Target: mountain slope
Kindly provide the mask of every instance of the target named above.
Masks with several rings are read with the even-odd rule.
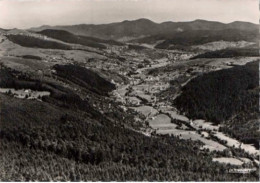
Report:
[[[93,91],[100,94],[106,94],[111,91],[115,89],[115,85],[109,82],[103,78],[101,77],[96,73],[91,70],[75,65],[69,64],[71,65],[54,65],[54,69],[56,70],[56,74],[60,77],[66,79]]]
[[[190,59],[205,58],[225,58],[242,57],[259,57],[259,49],[257,48],[231,48],[227,49],[223,49],[215,51],[211,51],[207,52],[197,55]]]
[[[175,99],[174,103],[180,111],[186,114],[192,119],[204,119],[218,124],[218,123],[222,124],[222,130],[227,132],[234,137],[235,137],[243,142],[253,144],[259,149],[259,137],[260,135],[258,129],[259,121],[258,123],[259,89],[259,77],[258,75],[259,61],[255,61],[242,66],[236,66],[229,69],[225,69],[208,73],[193,79],[186,85],[182,89],[182,94]]]
[[[180,45],[187,46],[203,44],[216,41],[240,41],[257,42],[259,36],[258,31],[247,31],[235,29],[226,29],[222,30],[193,30],[181,32],[167,38],[167,36],[165,41],[161,43],[156,46],[157,48],[166,49],[171,49],[172,44],[173,45]],[[139,40],[140,43],[143,40]]]
[[[78,85],[77,79],[81,78],[75,74],[71,76],[75,80],[62,80],[68,84],[64,88],[57,82],[37,81],[13,70],[0,66],[0,73],[0,82],[0,86],[36,89],[30,87],[29,83],[35,83],[35,87],[50,91],[51,95],[38,100],[18,99],[9,94],[0,93],[1,107],[0,156],[0,181],[7,181],[17,180],[26,181],[129,181],[134,180],[142,181],[146,180],[153,181],[184,181],[199,180],[203,181],[210,180],[250,180],[255,181],[258,177],[254,175],[237,176],[229,173],[224,169],[235,167],[230,165],[225,166],[212,161],[212,156],[199,151],[201,144],[171,136],[163,136],[149,137],[126,126],[133,123],[135,115],[129,115],[123,112],[114,101],[100,95],[96,97],[89,90],[85,94],[91,95],[87,101],[78,96],[78,90],[74,90]],[[95,105],[102,104],[103,110],[108,109],[102,113],[90,103],[94,100]],[[98,87],[99,83],[94,82],[91,87]],[[73,91],[69,86],[73,84]]]
[[[73,48],[69,45],[64,44],[59,42],[48,40],[41,39],[36,37],[29,36],[17,34],[10,34],[6,36],[10,41],[21,46],[26,47],[40,48],[47,49],[54,49],[69,50]]]
[[[123,44],[112,40],[104,40],[96,38],[83,36],[75,35],[69,32],[62,30],[57,30],[48,29],[44,30],[36,33],[38,33],[42,35],[48,36],[48,37],[60,40],[64,42],[70,43],[79,44],[86,46],[103,49],[107,47],[103,44],[120,45],[122,45]]]

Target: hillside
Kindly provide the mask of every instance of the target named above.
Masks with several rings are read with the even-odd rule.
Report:
[[[56,70],[56,74],[60,77],[82,86],[85,88],[100,94],[106,94],[111,91],[115,89],[115,85],[109,82],[94,72],[88,69],[75,65],[69,64],[71,65],[54,65],[54,67],[52,67]]]
[[[0,75],[5,75],[5,78],[1,77],[1,87],[29,88],[35,90],[49,90],[52,94],[39,100],[18,99],[9,94],[0,94],[2,115],[0,137],[0,154],[3,159],[0,163],[1,167],[0,181],[16,180],[31,181],[82,181],[119,180],[123,181],[130,180],[150,181],[189,180],[255,180],[255,178],[249,175],[239,177],[226,173],[223,165],[211,161],[211,156],[198,151],[201,145],[192,141],[182,140],[177,137],[164,136],[148,137],[128,127],[133,125],[134,115],[123,113],[115,102],[100,96],[96,97],[89,91],[84,92],[92,97],[88,100],[84,100],[79,97],[77,92],[72,90],[68,87],[64,88],[60,84],[34,80],[22,73],[1,66]],[[95,104],[108,108],[103,114],[93,108],[91,100],[95,100]],[[78,90],[78,82],[72,81]],[[30,86],[29,83],[36,83]],[[94,88],[97,83],[92,85]]]
[[[0,135],[1,139],[1,155],[4,155],[4,160],[0,162],[2,168],[0,179],[4,181],[19,179],[25,181],[37,180],[42,181],[85,181],[89,180],[98,181],[122,180],[120,181],[133,180],[165,181],[170,180],[234,180],[234,175],[225,173],[222,166],[211,162],[209,157],[196,153],[196,145],[192,142],[186,141],[173,137],[168,137],[150,138],[125,128],[115,126],[112,122],[105,119],[97,121],[81,111],[76,111],[71,108],[66,109],[35,101],[19,100],[0,94],[3,117]],[[242,180],[248,176],[239,178]]]
[[[214,51],[206,52],[202,54],[200,54],[190,59],[205,58],[225,58],[242,57],[258,57],[259,55],[259,49],[257,48],[234,48],[232,49],[226,49]]]
[[[209,73],[199,76],[192,80],[186,85],[182,89],[182,93],[177,99],[176,97],[175,103],[181,111],[188,113],[190,117],[195,118],[201,118],[212,121],[219,122],[229,119],[229,118],[242,110],[247,105],[251,107],[256,111],[256,107],[257,101],[254,94],[253,90],[258,88],[258,62],[251,63],[244,66],[237,66],[233,68],[221,70]]]
[[[9,40],[21,46],[28,47],[38,48],[51,49],[55,49],[68,50],[72,49],[72,47],[68,45],[61,43],[53,41],[41,39],[36,37],[29,36],[16,34],[10,34],[6,36]]]
[[[175,49],[175,46],[178,45],[185,46],[198,45],[216,41],[240,41],[257,42],[258,32],[257,30],[253,31],[245,31],[233,29],[227,29],[223,30],[194,30],[177,33],[173,36],[164,37],[162,36],[159,38],[161,39],[165,38],[166,40],[156,45],[156,48],[163,49]],[[137,41],[142,43],[142,40]],[[150,37],[150,39],[155,39],[152,37]]]
[[[257,126],[258,122],[257,118],[259,102],[259,91],[258,84],[259,80],[258,71],[258,62],[254,62],[244,65],[246,66],[236,66],[231,68],[208,73],[191,80],[188,84],[183,87],[181,95],[174,100],[174,105],[182,112],[193,119],[204,119],[219,124],[224,124],[223,129],[244,142],[254,144],[258,147],[259,132],[257,132]]]
[[[64,42],[70,43],[79,44],[86,46],[102,49],[106,48],[107,47],[103,44],[119,45],[123,45],[121,43],[111,40],[104,40],[96,38],[91,37],[81,36],[75,35],[66,31],[60,30],[54,30],[49,29],[38,32],[38,33],[42,35],[48,36],[48,37],[60,40]]]

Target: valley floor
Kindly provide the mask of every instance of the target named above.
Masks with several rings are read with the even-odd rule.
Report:
[[[172,100],[180,94],[180,87],[182,87],[191,79],[195,77],[199,74],[229,68],[231,68],[230,63],[234,62],[238,65],[243,65],[249,62],[256,60],[255,58],[241,58],[236,60],[232,59],[212,59],[184,61],[173,63],[168,63],[167,60],[159,64],[153,64],[137,70],[135,75],[129,75],[130,84],[126,85],[119,85],[113,93],[114,97],[119,101],[127,108],[133,109],[145,116],[145,121],[150,128],[145,129],[145,134],[149,136],[154,133],[159,134],[168,134],[177,136],[183,139],[190,139],[194,141],[199,141],[204,144],[202,150],[219,151],[229,150],[235,148],[243,150],[250,155],[253,159],[236,156],[226,157],[217,157],[212,160],[222,163],[229,163],[235,165],[249,164],[253,165],[254,163],[259,164],[258,156],[260,155],[259,150],[250,144],[245,144],[219,131],[220,125],[215,125],[211,122],[207,122],[201,119],[193,120],[190,119],[184,115],[181,115],[179,111],[171,104],[167,96],[160,96],[160,94],[171,87],[176,87],[177,92],[173,95],[171,95]],[[173,68],[177,68],[181,66],[197,71],[195,75],[183,72]],[[176,78],[176,80],[184,75],[187,78],[177,86],[171,85],[170,82]],[[162,70],[155,74],[148,75],[147,73],[157,69]],[[163,71],[168,68],[172,68],[172,73],[164,73]],[[206,69],[201,69],[201,65],[206,63]],[[227,141],[224,144],[223,141]]]

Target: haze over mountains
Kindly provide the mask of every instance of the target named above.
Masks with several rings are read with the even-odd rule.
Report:
[[[258,32],[258,25],[252,23],[246,22],[236,21],[231,23],[225,24],[225,23],[203,20],[198,19],[190,22],[171,22],[171,21],[160,23],[156,23],[148,19],[143,18],[138,20],[128,21],[128,20],[120,22],[105,24],[96,25],[92,24],[84,24],[64,26],[48,26],[46,25],[29,29],[31,31],[38,32],[47,29],[53,29],[64,30],[72,33],[78,35],[89,36],[96,37],[104,39],[112,39],[119,40],[126,37],[133,38],[131,39],[137,38],[155,35],[171,35],[177,33],[186,31],[207,30],[221,31],[230,29],[243,31],[250,32]]]

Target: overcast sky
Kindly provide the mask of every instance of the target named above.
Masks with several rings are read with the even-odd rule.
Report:
[[[258,0],[0,0],[0,28],[26,28],[43,25],[65,25],[80,24],[84,23],[88,24],[92,23],[95,24],[115,22],[126,20],[132,20],[140,18],[148,18],[158,23],[166,21],[189,21],[197,19],[202,19],[218,21],[227,23],[238,20],[258,23],[259,18]]]

